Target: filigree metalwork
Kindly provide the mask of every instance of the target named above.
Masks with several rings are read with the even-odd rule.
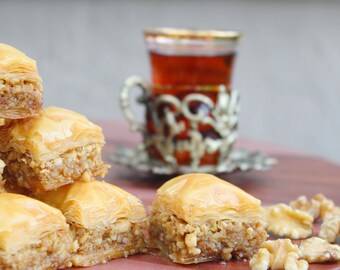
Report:
[[[237,130],[239,107],[239,93],[234,89],[228,89],[223,85],[218,86],[218,91],[202,87],[180,98],[170,94],[152,95],[149,86],[141,77],[133,76],[126,81],[121,93],[120,102],[122,110],[130,124],[132,130],[142,132],[144,141],[134,150],[126,148],[122,148],[110,156],[113,162],[131,167],[140,171],[169,174],[191,172],[208,172],[212,173],[231,172],[238,169],[243,170],[253,169],[264,170],[275,164],[275,160],[260,153],[250,153],[244,150],[231,150],[237,136]],[[139,86],[144,90],[139,102],[146,106],[148,113],[148,125],[153,125],[151,130],[142,123],[138,123],[131,110],[129,103],[129,93],[134,86]],[[177,160],[179,152],[188,154],[190,164],[185,166]],[[218,160],[209,166],[201,161],[209,154]],[[149,149],[155,149],[161,158],[152,158]],[[208,132],[202,132],[201,126],[208,127]]]
[[[152,118],[156,132],[153,134],[148,133],[144,134],[144,148],[147,149],[152,146],[156,148],[166,163],[172,165],[177,165],[177,161],[175,155],[176,152],[189,152],[191,161],[190,167],[194,168],[198,168],[203,155],[216,153],[218,157],[217,165],[224,161],[229,154],[233,144],[237,137],[237,127],[239,107],[239,97],[238,93],[235,89],[229,93],[224,85],[221,85],[215,102],[205,94],[201,93],[193,93],[187,95],[181,100],[172,95],[164,94],[156,97],[152,105],[148,104],[146,106],[154,106],[151,110]],[[218,136],[214,138],[203,135],[199,128],[200,125],[209,126],[211,131]],[[189,138],[183,139],[175,137],[186,130]],[[191,104],[199,104],[199,106],[194,112],[191,108]],[[163,108],[162,118],[159,114],[159,108]],[[189,127],[184,124],[189,122]]]

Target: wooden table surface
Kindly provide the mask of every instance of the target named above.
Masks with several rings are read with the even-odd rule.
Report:
[[[230,174],[220,174],[220,178],[225,179],[261,200],[263,205],[273,204],[282,202],[287,203],[301,195],[312,196],[318,193],[322,193],[340,205],[340,166],[320,158],[307,155],[277,146],[250,140],[239,139],[236,146],[252,150],[259,150],[278,159],[279,163],[270,170],[266,171],[259,171],[237,172]],[[96,266],[89,269],[153,269],[157,270],[186,269],[210,269],[214,270],[249,269],[249,262],[233,261],[226,263],[212,262],[186,266],[173,263],[165,257],[142,254],[120,259],[113,260],[105,264]],[[105,180],[126,190],[141,199],[148,209],[154,198],[156,189],[161,186],[164,181],[168,180],[170,176],[155,176],[142,174],[118,165],[111,164],[112,166]],[[140,139],[139,135],[129,131],[127,125],[123,123],[115,123],[104,121],[94,121],[102,126],[106,139],[106,145],[104,149],[104,158],[108,161],[107,156],[114,151],[119,144],[132,147],[136,145]],[[340,269],[340,262],[333,264],[310,264],[309,269]]]

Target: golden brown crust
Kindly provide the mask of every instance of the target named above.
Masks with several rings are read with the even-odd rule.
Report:
[[[39,195],[39,199],[61,210],[65,216],[70,225],[73,236],[78,246],[72,256],[72,263],[76,266],[89,266],[105,262],[112,259],[146,251],[147,243],[145,232],[147,231],[148,224],[144,207],[139,199],[125,191],[115,186],[101,181],[92,180],[85,182],[79,182],[62,187],[54,191],[50,191],[43,194]]]
[[[167,182],[157,190],[155,201],[153,202],[152,209],[165,212],[175,215],[189,223],[199,224],[211,220],[220,220],[234,217],[240,220],[243,218],[246,220],[250,217],[262,217],[263,211],[260,200],[259,200],[237,187],[212,175],[196,173],[183,175],[174,178]]]
[[[141,201],[131,194],[115,186],[102,181],[91,180],[86,182],[82,181],[64,186],[56,190],[47,192],[38,196],[44,202],[61,210],[64,214],[68,223],[77,224],[85,228],[91,228],[95,227],[106,226],[122,219],[125,219],[133,223],[145,221],[146,219],[146,215],[145,210]]]
[[[60,231],[68,230],[68,226],[65,218],[60,211],[42,202],[22,195],[9,193],[2,193],[0,196],[0,214],[1,218],[0,227],[0,250],[6,252],[13,253],[25,247],[38,242],[43,236]]]
[[[21,76],[25,78],[25,80],[34,81],[41,81],[39,76],[37,70],[36,62],[34,60],[27,56],[22,52],[13,47],[2,43],[0,43],[0,79],[7,80],[13,79],[18,80],[17,76]]]
[[[264,226],[263,211],[259,200],[233,185],[212,175],[195,173],[179,176],[167,182],[157,190],[156,197],[151,207],[150,228],[150,242],[152,247],[160,249],[162,253],[168,255],[173,261],[185,264],[216,260],[228,260],[234,257],[239,259],[251,257],[265,240],[267,236]]]
[[[16,49],[8,45],[0,43],[0,118],[11,119],[20,119],[28,117],[40,115],[43,102],[42,93],[43,95],[43,90],[40,76],[39,76],[35,61]]]
[[[25,119],[13,121],[6,125],[0,128],[0,136],[2,139],[0,142],[0,148],[2,152],[6,152],[12,149],[19,153],[29,153],[32,158],[37,161],[45,161],[57,157],[62,153],[74,148],[91,144],[104,144],[104,137],[100,127],[92,123],[85,117],[79,114],[62,108],[54,107],[45,108],[42,115]]]

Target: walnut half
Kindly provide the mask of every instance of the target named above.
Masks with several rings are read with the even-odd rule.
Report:
[[[310,214],[313,218],[315,220],[319,217],[320,213],[320,202],[314,198],[310,200],[308,200],[306,196],[301,196],[296,199],[297,200],[291,201],[289,205],[294,209],[298,209],[299,210],[304,211]]]
[[[311,237],[301,242],[299,248],[301,252],[304,259],[311,263],[333,262],[339,260],[340,260],[340,246],[331,244],[327,241],[323,239],[316,237]]]
[[[254,255],[250,261],[250,266],[252,270],[264,270],[269,269],[276,270],[280,269],[291,270],[304,270],[308,269],[308,265],[307,261],[300,259],[302,255],[297,245],[293,244],[290,239],[278,239],[276,240],[269,240],[264,242],[259,250],[257,254]]]
[[[267,225],[266,227],[267,231],[276,235],[288,237],[292,239],[300,239],[309,237],[312,233],[313,223],[313,217],[309,214],[303,211],[298,210],[284,204],[277,204],[269,207],[265,207],[265,217]]]
[[[319,233],[319,237],[326,240],[331,243],[337,242],[336,241],[336,240],[340,233],[340,216],[335,215],[329,217],[322,222]]]

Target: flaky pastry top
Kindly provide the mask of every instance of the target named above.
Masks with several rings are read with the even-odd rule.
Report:
[[[0,148],[4,151],[9,151],[13,148],[16,152],[23,153],[28,153],[34,160],[41,161],[45,161],[58,156],[66,151],[74,148],[91,144],[104,144],[104,137],[100,127],[92,123],[84,116],[78,113],[66,109],[55,107],[50,107],[45,109],[40,116],[13,121],[4,126],[0,127],[0,136],[2,139],[0,142]]]
[[[162,185],[157,191],[156,198],[152,205],[152,211],[157,211],[162,214],[166,213],[175,215],[189,223],[194,224],[201,224],[211,220],[235,219],[239,220],[253,218],[262,218],[263,212],[260,201],[241,189],[227,182],[209,174],[193,173],[195,174],[187,174],[176,177]]]
[[[36,61],[27,56],[22,52],[11,46],[1,43],[0,44],[0,79],[7,79],[20,78],[31,81],[42,81],[38,74],[36,63]]]
[[[40,199],[48,204],[61,210],[69,223],[74,223],[86,228],[106,226],[120,220],[128,220],[134,223],[146,220],[146,214],[142,202],[134,196],[118,187],[102,181],[91,180],[87,182],[82,181],[64,186],[54,191],[49,191],[39,196]]]
[[[3,251],[13,253],[32,244],[37,244],[42,237],[60,230],[67,230],[68,226],[65,218],[59,210],[39,201],[23,195],[8,193],[0,193],[0,215],[1,219],[0,224],[0,251]]]

